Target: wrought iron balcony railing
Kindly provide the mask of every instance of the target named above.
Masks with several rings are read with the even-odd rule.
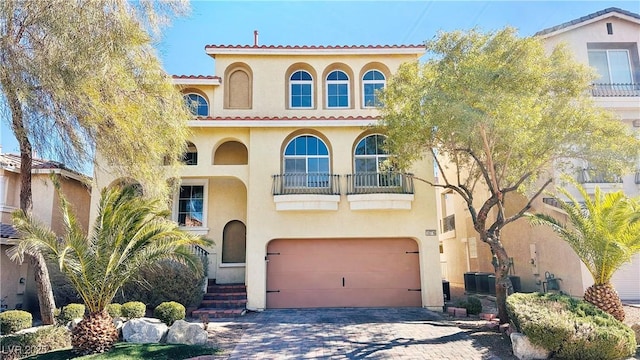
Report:
[[[578,172],[577,181],[582,184],[593,183],[622,183],[622,179],[619,175],[615,174],[610,174],[598,171],[594,169],[583,169]]]
[[[273,175],[273,182],[272,191],[273,195],[309,194],[332,195],[340,195],[339,176],[327,173],[287,173],[283,174]]]
[[[346,175],[348,188],[347,189],[347,195],[364,194],[387,193],[414,194],[413,179],[410,174],[406,174],[395,172],[358,172],[358,173]]]
[[[628,83],[630,84],[610,83],[594,83],[592,89],[592,95],[596,97],[640,97],[640,84],[636,84]]]

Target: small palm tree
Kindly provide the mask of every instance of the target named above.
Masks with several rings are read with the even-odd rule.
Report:
[[[21,211],[13,212],[13,224],[21,234],[23,240],[9,252],[12,259],[22,260],[23,254],[36,249],[50,256],[68,278],[85,303],[88,313],[72,332],[72,345],[78,354],[87,354],[108,351],[118,339],[118,334],[110,316],[105,309],[121,286],[134,277],[140,269],[150,267],[162,260],[172,260],[186,265],[196,272],[202,272],[202,261],[190,251],[192,245],[208,246],[213,242],[180,230],[177,224],[167,219],[168,211],[162,208],[161,202],[139,196],[139,191],[130,185],[102,190],[97,218],[90,234],[86,236],[66,200],[59,191],[66,235],[60,237],[28,215]]]
[[[555,196],[560,208],[567,214],[567,220],[570,225],[564,224],[549,215],[541,214],[527,214],[533,225],[547,225],[571,246],[593,277],[594,284],[585,291],[584,299],[612,315],[620,321],[624,320],[625,314],[620,298],[610,282],[613,275],[623,264],[630,261],[633,255],[640,252],[640,199],[630,199],[621,191],[604,194],[599,187],[595,188],[594,196],[590,197],[582,186],[574,183],[584,200],[583,204],[577,200],[565,189],[559,187],[558,191],[569,199],[567,202]]]

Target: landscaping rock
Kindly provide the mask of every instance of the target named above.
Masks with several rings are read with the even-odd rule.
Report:
[[[200,324],[192,323],[182,320],[177,320],[170,328],[168,332],[166,342],[170,344],[202,345],[206,344],[208,335],[206,331],[202,328]]]
[[[640,346],[640,323],[636,323],[631,326],[631,329],[634,331],[637,344],[639,344]]]
[[[539,346],[532,344],[529,340],[523,333],[513,332],[510,336],[514,356],[521,360],[549,359],[551,352]]]
[[[132,319],[123,324],[122,331],[123,341],[135,343],[159,343],[168,330],[168,326],[156,318],[138,318],[136,319]]]
[[[84,319],[81,318],[74,318],[66,324],[66,326],[69,330],[73,330],[77,325],[78,324]]]

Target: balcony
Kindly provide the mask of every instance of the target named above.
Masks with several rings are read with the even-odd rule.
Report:
[[[585,168],[578,171],[577,181],[582,184],[615,184],[622,183],[622,179],[619,175],[615,174],[609,174],[602,172],[589,168]]]
[[[405,174],[394,172],[379,173],[377,172],[363,172],[359,173],[346,175],[348,184],[347,195],[362,194],[414,194],[413,179],[410,174]]]
[[[640,97],[640,84],[626,84],[612,83],[608,84],[604,83],[596,83],[592,85],[592,95],[595,97]]]
[[[333,211],[337,210],[340,199],[339,175],[335,175],[327,173],[290,173],[284,174],[273,175],[273,179],[272,192],[277,211],[326,210]]]
[[[364,172],[360,173],[346,175],[347,181],[347,199],[349,202],[351,210],[410,210],[414,199],[414,194],[413,179],[411,174],[404,174],[396,172],[387,172],[383,173],[373,172]]]

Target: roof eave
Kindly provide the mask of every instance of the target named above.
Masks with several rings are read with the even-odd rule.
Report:
[[[580,27],[612,17],[616,17],[630,22],[635,23],[640,25],[640,19],[626,14],[615,11],[613,11],[598,16],[593,18],[578,22],[577,23],[565,26],[559,25],[558,29],[550,31],[553,27],[540,31],[533,35],[544,39],[553,37],[559,34],[573,30]]]

